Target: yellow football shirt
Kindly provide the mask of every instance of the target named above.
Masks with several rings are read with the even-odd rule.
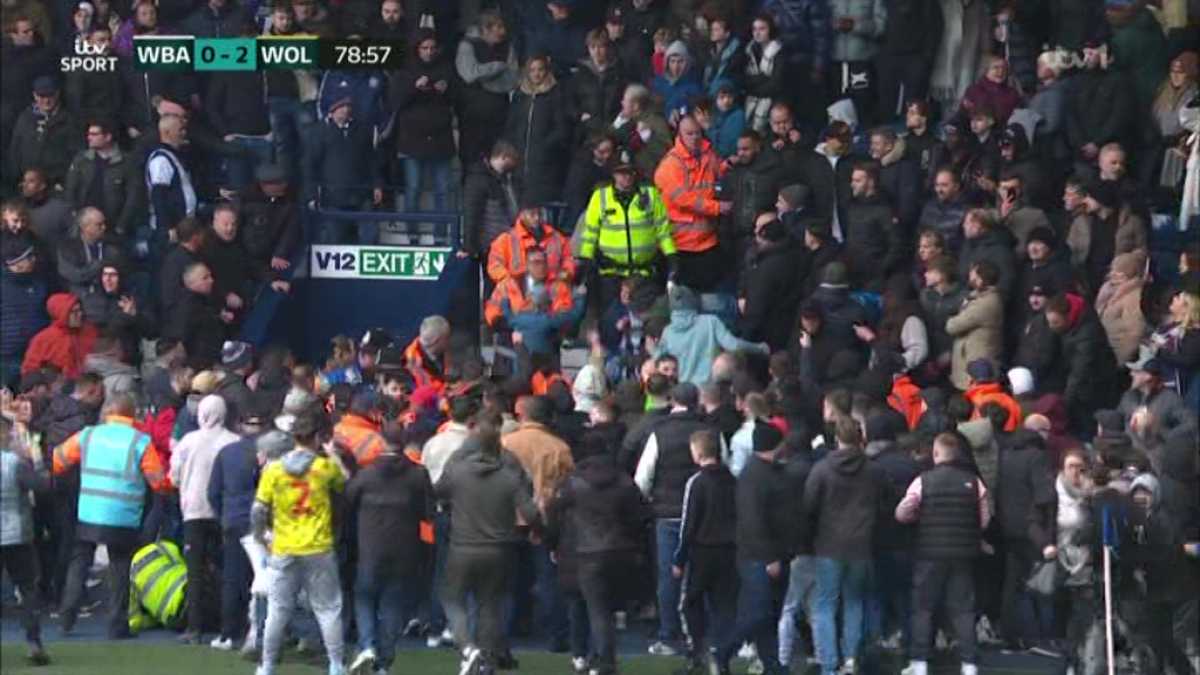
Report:
[[[273,461],[264,468],[257,490],[256,499],[271,508],[273,536],[271,551],[274,555],[311,555],[328,552],[333,548],[333,514],[332,493],[342,491],[345,480],[339,468],[326,457],[317,457],[303,476],[295,476],[288,473],[280,461]]]

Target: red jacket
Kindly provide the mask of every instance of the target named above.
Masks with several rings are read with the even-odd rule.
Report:
[[[34,336],[27,347],[21,369],[22,375],[47,365],[54,365],[69,379],[77,378],[81,373],[84,360],[98,336],[98,331],[94,324],[83,322],[79,328],[68,328],[68,317],[71,309],[80,303],[74,294],[58,292],[47,299],[47,310],[52,323]]]

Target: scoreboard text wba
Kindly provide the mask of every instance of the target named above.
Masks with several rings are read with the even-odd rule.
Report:
[[[135,36],[134,65],[139,70],[186,71],[247,71],[289,69],[398,69],[403,61],[403,51],[400,43],[374,40],[325,40],[314,37],[287,36],[283,37],[265,36],[254,38],[195,38],[191,36],[155,36]]]

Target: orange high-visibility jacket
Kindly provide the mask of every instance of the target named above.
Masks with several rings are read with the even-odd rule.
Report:
[[[445,386],[444,375],[439,364],[431,362],[425,352],[421,347],[419,337],[413,339],[404,352],[406,367],[414,379],[416,387],[431,386],[441,392]]]
[[[514,314],[534,309],[532,300],[524,292],[523,278],[509,277],[498,283],[489,299],[485,302],[484,313],[487,324],[494,328],[503,317],[502,302],[506,297]],[[574,302],[571,287],[566,283],[559,281],[552,281],[547,288],[550,299],[550,313],[554,314],[571,311]]]
[[[716,226],[719,209],[715,188],[721,173],[721,161],[707,140],[702,140],[700,151],[695,157],[685,148],[681,140],[677,138],[675,145],[660,162],[654,176],[654,181],[666,205],[668,217],[672,225],[677,249],[682,252],[703,252],[716,246],[718,242]]]
[[[334,441],[350,451],[354,457],[359,468],[363,468],[373,463],[386,448],[387,444],[380,432],[379,426],[373,422],[353,413],[346,413],[334,428]]]
[[[1009,416],[1003,431],[1009,432],[1016,431],[1022,424],[1022,411],[1020,405],[1007,393],[1003,389],[999,383],[992,382],[974,385],[967,390],[964,395],[974,408],[972,419],[981,418],[981,410],[987,403],[994,403],[1008,410]]]
[[[495,239],[490,248],[487,261],[487,274],[497,284],[507,278],[521,276],[526,273],[526,254],[529,250],[539,248],[546,253],[548,278],[556,279],[570,283],[574,277],[576,265],[568,239],[550,225],[545,223],[541,224],[542,231],[540,240],[535,239],[519,221],[509,231]]]

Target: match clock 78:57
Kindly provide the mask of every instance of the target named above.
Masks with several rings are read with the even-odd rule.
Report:
[[[397,70],[401,68],[404,56],[401,43],[385,41],[347,40],[320,40],[319,62],[322,69],[350,69]]]

